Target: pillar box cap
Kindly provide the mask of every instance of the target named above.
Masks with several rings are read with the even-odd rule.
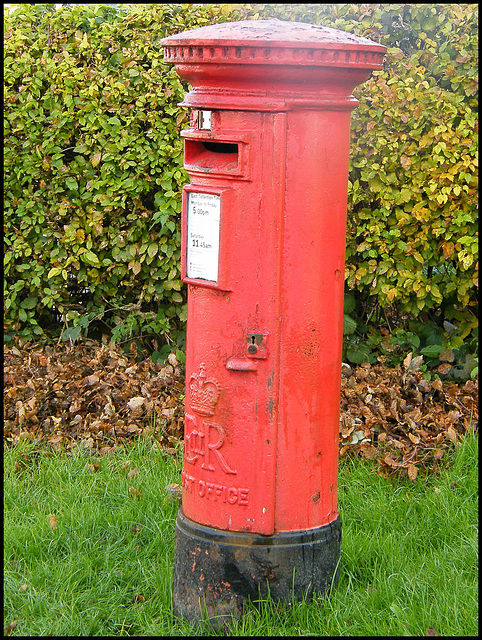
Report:
[[[358,103],[351,93],[355,86],[368,79],[371,72],[382,68],[386,47],[361,37],[332,28],[305,23],[273,20],[250,20],[215,24],[172,35],[161,40],[165,61],[174,63],[177,73],[194,87],[181,104],[194,107],[260,110],[285,110],[293,107],[351,109]]]

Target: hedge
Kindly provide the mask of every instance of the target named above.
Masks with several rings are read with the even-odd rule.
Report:
[[[172,66],[164,63],[159,40],[165,36],[219,21],[275,17],[331,26],[376,40],[389,47],[386,65],[355,92],[361,103],[352,115],[352,130],[346,282],[367,317],[376,306],[414,317],[455,321],[463,338],[477,327],[478,231],[476,221],[477,193],[477,5],[374,4],[254,5],[73,5],[59,7],[44,5],[20,5],[5,17],[4,78],[5,327],[7,340],[14,335],[37,339],[61,335],[75,339],[95,327],[119,341],[142,335],[155,348],[172,341],[182,346],[185,316],[185,289],[180,279],[180,192],[188,178],[182,167],[182,142],[178,132],[189,122],[186,110],[177,106],[188,87],[182,84]]]

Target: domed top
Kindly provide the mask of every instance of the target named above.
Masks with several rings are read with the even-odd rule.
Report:
[[[172,35],[161,40],[167,54],[167,59],[171,62],[172,47],[186,46],[194,46],[206,48],[218,46],[229,47],[241,47],[245,49],[261,48],[278,49],[292,49],[327,50],[360,51],[378,54],[374,57],[370,56],[370,62],[376,60],[374,67],[378,67],[378,61],[382,59],[386,51],[386,47],[362,37],[328,27],[304,23],[271,19],[269,20],[249,20],[214,24],[186,31],[182,33]],[[254,63],[257,56],[251,54]],[[266,57],[263,55],[263,62],[266,63]],[[301,63],[299,57],[295,63]],[[233,55],[235,60],[240,55]],[[356,60],[347,59],[348,63]],[[206,62],[210,59],[208,55]]]
[[[382,69],[386,47],[362,37],[331,28],[304,23],[274,20],[251,20],[213,24],[166,37],[159,42],[164,48],[164,61],[175,65],[177,73],[194,87],[181,104],[188,106],[215,106],[219,108],[273,109],[295,104],[309,106],[329,103],[334,108],[353,108],[357,101],[350,94],[353,87],[367,79],[371,71]]]
[[[368,39],[328,27],[298,22],[284,21],[275,19],[267,20],[250,20],[213,24],[172,35],[162,40],[162,44],[183,44],[187,40],[201,40],[205,45],[220,44],[237,44],[241,41],[246,44],[253,43],[259,46],[298,46],[303,43],[312,44],[323,47],[328,44],[335,45],[370,46],[378,46],[381,50],[385,50],[384,45],[378,45]]]

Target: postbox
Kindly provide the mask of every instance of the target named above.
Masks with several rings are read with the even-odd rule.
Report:
[[[369,77],[372,70],[381,68],[386,47],[338,30],[302,23],[273,20],[251,20],[207,26],[164,38],[164,57],[192,87],[181,104],[190,108],[190,127],[181,132],[185,142],[184,166],[191,179],[183,192],[181,277],[188,287],[184,453],[181,506],[176,520],[173,603],[174,613],[194,622],[206,612],[214,622],[230,615],[241,616],[244,601],[270,596],[277,601],[323,593],[337,581],[341,544],[341,525],[336,503],[344,282],[345,238],[350,112],[358,104],[351,90]]]

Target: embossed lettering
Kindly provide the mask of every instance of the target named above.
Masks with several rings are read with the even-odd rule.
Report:
[[[226,474],[237,474],[237,471],[229,465],[220,450],[225,440],[225,434],[223,428],[219,425],[196,417],[185,413],[186,424],[184,444],[184,457],[186,462],[192,464],[196,464],[197,460],[202,458],[201,468],[210,471],[216,471],[215,462]],[[189,430],[188,426],[189,422],[192,426]]]
[[[219,450],[223,443],[225,438],[224,430],[219,425],[203,421],[204,425],[208,427],[207,453],[206,460],[201,466],[206,469],[214,472],[213,459],[216,459],[224,472],[230,474],[236,474],[237,471],[229,467],[226,461]],[[215,440],[216,436],[213,431],[217,432],[217,440]]]
[[[248,506],[249,502],[249,491],[247,488],[235,487],[230,487],[201,480],[196,480],[196,477],[190,475],[183,470],[182,473],[182,485],[186,492],[208,500],[214,502],[228,503],[231,505]]]

